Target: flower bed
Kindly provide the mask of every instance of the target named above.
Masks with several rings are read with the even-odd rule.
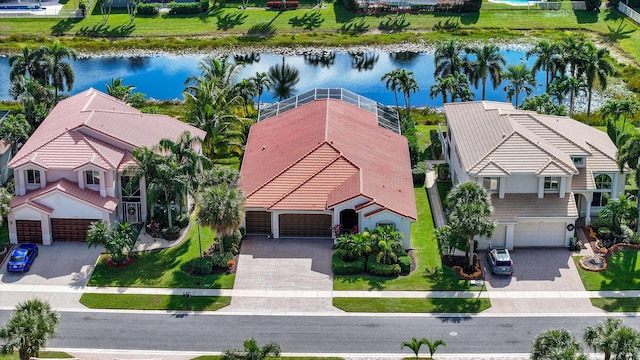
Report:
[[[299,6],[299,1],[287,1],[283,3],[282,1],[268,1],[266,4],[267,8],[273,10],[284,10],[297,9]]]
[[[478,257],[474,255],[474,266],[473,271],[469,272],[467,268],[467,258],[462,256],[443,256],[442,259],[443,265],[450,267],[457,273],[459,279],[464,280],[474,280],[481,279],[483,275],[480,263]]]
[[[598,253],[604,254],[605,256],[609,256],[613,254],[619,250],[626,249],[640,250],[640,244],[621,243],[617,243],[607,248],[603,245],[596,232],[592,227],[588,227],[588,231],[587,234],[591,243],[592,243],[594,250]]]

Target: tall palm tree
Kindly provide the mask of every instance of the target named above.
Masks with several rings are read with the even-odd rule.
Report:
[[[413,337],[410,341],[406,341],[401,343],[401,349],[403,349],[406,347],[413,351],[415,355],[415,358],[418,359],[421,346],[424,344],[422,340],[418,340],[417,338]]]
[[[27,46],[24,46],[21,53],[10,55],[8,61],[11,68],[9,79],[12,81],[19,76],[32,77],[45,87],[47,85],[46,78],[46,63],[44,60],[44,48],[32,49]]]
[[[596,352],[604,353],[604,360],[610,360],[613,354],[617,360],[620,354],[616,351],[628,348],[623,344],[619,344],[620,336],[621,332],[631,335],[622,341],[636,342],[636,348],[634,353],[638,353],[640,349],[637,348],[640,337],[635,329],[636,334],[633,333],[632,329],[625,325],[621,319],[609,317],[603,321],[599,322],[595,325],[589,325],[585,327],[583,337],[585,342]]]
[[[53,46],[43,48],[43,53],[45,54],[47,61],[48,72],[51,77],[51,81],[50,84],[54,87],[55,93],[55,99],[57,102],[58,95],[58,91],[64,91],[66,86],[67,91],[71,91],[75,80],[75,72],[72,65],[63,61],[66,59],[77,60],[77,55],[75,50],[61,45],[59,40],[55,40],[52,45]]]
[[[556,70],[558,61],[557,61],[560,57],[559,53],[560,51],[560,46],[556,43],[552,43],[546,40],[540,40],[533,48],[526,52],[526,58],[528,59],[532,56],[536,56],[536,59],[531,69],[534,74],[541,70],[546,72],[545,81],[545,89],[548,90],[549,84],[552,80],[554,74]]]
[[[448,95],[450,87],[451,77],[437,77],[434,81],[430,88],[430,97],[435,98],[440,95],[443,97],[443,103],[448,103]]]
[[[36,128],[47,115],[54,101],[54,94],[51,88],[43,85],[32,77],[27,77],[19,75],[10,82],[9,94],[15,99],[19,99],[23,106],[25,117],[33,129]]]
[[[500,48],[492,44],[486,44],[481,47],[470,47],[466,49],[466,53],[475,55],[475,60],[465,62],[468,72],[467,74],[471,83],[476,87],[481,83],[482,87],[482,92],[481,99],[486,100],[486,91],[487,79],[490,78],[494,89],[497,89],[502,80],[503,69],[506,64],[506,59],[500,52]]]
[[[619,149],[617,155],[617,163],[622,174],[628,167],[634,171],[635,175],[636,184],[640,184],[640,133],[636,132],[628,138],[627,138],[625,142],[619,145]],[[640,231],[640,196],[637,196],[638,219],[636,227],[636,232]]]
[[[114,97],[123,101],[127,101],[127,99],[131,96],[132,92],[135,88],[135,86],[129,85],[124,85],[122,78],[112,78],[110,83],[105,84],[107,92],[110,96]]]
[[[295,86],[299,81],[299,70],[293,66],[285,64],[284,57],[281,65],[274,65],[270,67],[268,73],[273,85],[272,86],[272,90],[274,94],[280,101],[291,97],[294,92],[295,94]]]
[[[432,340],[425,338],[421,339],[421,340],[423,344],[427,345],[428,348],[430,353],[430,358],[433,359],[433,356],[437,350],[437,348],[441,346],[445,346],[446,348],[446,342],[440,339]]]
[[[222,87],[229,87],[234,84],[241,67],[238,65],[228,61],[226,57],[219,58],[211,56],[203,59],[199,62],[200,76],[193,75],[189,76],[185,82],[185,91],[190,92],[190,90],[197,90],[201,82],[214,81],[217,86]]]
[[[622,100],[609,100],[601,109],[601,113],[603,117],[608,119],[608,128],[615,130],[615,134],[611,134],[609,130],[609,135],[617,146],[619,147],[623,144],[626,137],[628,137],[627,121],[628,117],[633,119],[640,110],[640,104],[634,100],[628,99]],[[624,119],[621,127],[617,126],[621,117]]]
[[[582,92],[587,91],[587,85],[583,77],[567,77],[560,86],[570,94],[569,105],[569,116],[573,115],[575,104],[575,97]]]
[[[253,102],[253,97],[257,94],[257,90],[254,83],[249,79],[243,79],[236,83],[233,87],[232,93],[242,99],[244,104],[244,112],[245,116],[249,116],[249,104]]]
[[[474,240],[475,236],[483,236],[490,237],[495,227],[495,222],[490,218],[493,212],[490,197],[486,190],[478,184],[471,182],[465,182],[457,185],[453,187],[447,196],[445,202],[451,211],[448,217],[449,222],[461,233],[466,235],[468,244],[467,249],[467,255],[469,259],[468,267],[473,267]]]
[[[462,69],[463,61],[460,55],[462,48],[462,44],[456,38],[452,38],[447,42],[438,46],[435,51],[434,57],[435,67],[434,77],[445,77],[451,74],[459,73]]]
[[[535,79],[531,70],[527,68],[526,64],[520,63],[521,64],[509,65],[507,66],[507,70],[503,77],[511,83],[504,88],[507,93],[507,98],[510,102],[515,95],[515,106],[518,108],[520,92],[525,92],[525,94],[530,95],[536,85]]]
[[[411,92],[416,93],[414,92],[419,91],[420,88],[416,80],[413,72],[407,71],[405,69],[401,69],[398,77],[400,89],[404,95],[404,99],[406,107],[406,111],[408,114],[411,108],[410,97]]]
[[[258,100],[258,112],[261,106],[261,97],[265,89],[268,91],[273,83],[269,75],[265,72],[258,72],[250,79],[254,84],[257,92]]]
[[[216,238],[220,239],[222,236],[226,235],[239,228],[243,221],[245,212],[244,213],[245,197],[241,190],[235,187],[220,185],[208,187],[201,189],[198,195],[198,208],[197,215],[203,224],[212,228],[216,233]],[[224,252],[221,246],[219,251]],[[223,244],[219,239],[218,244]]]
[[[601,88],[605,90],[607,86],[607,77],[613,74],[613,67],[608,60],[609,53],[608,49],[604,48],[597,49],[592,43],[588,42],[585,47],[584,62],[581,68],[582,73],[585,75],[588,96],[587,101],[587,115],[586,122],[588,126],[590,122],[591,106],[593,90],[595,81],[598,80]]]
[[[32,299],[18,304],[4,327],[0,328],[0,338],[3,342],[1,350],[3,354],[10,353],[17,349],[20,360],[27,360],[31,357],[39,357],[40,349],[44,347],[47,341],[55,335],[56,329],[60,321],[60,316],[50,308],[49,303],[36,299]]]
[[[531,355],[531,360],[587,360],[586,355],[582,354],[580,345],[573,335],[567,329],[552,329],[543,332],[537,335],[534,340]]]
[[[564,63],[568,65],[570,77],[576,78],[585,60],[585,42],[576,40],[573,36],[565,35],[563,39],[560,43]],[[573,112],[573,100],[575,96],[576,89],[570,89],[570,116]]]
[[[474,99],[474,94],[471,90],[469,81],[465,75],[461,73],[457,73],[447,76],[452,80],[448,81],[450,94],[452,102],[458,100],[462,102],[466,101],[470,101]]]
[[[222,356],[222,360],[237,360],[241,359],[252,360],[264,360],[267,358],[272,357],[279,358],[281,353],[281,349],[280,345],[274,342],[271,342],[261,347],[259,346],[254,338],[250,338],[243,341],[244,352],[234,349],[228,349],[223,352]]]
[[[381,77],[381,81],[385,81],[385,86],[387,90],[391,90],[393,92],[397,111],[399,108],[398,96],[398,92],[400,85],[398,76],[401,70],[399,69],[395,69],[386,73]]]

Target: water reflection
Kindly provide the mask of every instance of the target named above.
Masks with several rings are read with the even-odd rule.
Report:
[[[320,53],[307,53],[303,54],[305,63],[311,66],[319,66],[328,68],[335,64],[336,54],[337,53],[333,52],[324,51]]]
[[[348,52],[352,59],[352,68],[359,71],[363,71],[372,70],[376,64],[380,56],[376,53],[368,52]]]

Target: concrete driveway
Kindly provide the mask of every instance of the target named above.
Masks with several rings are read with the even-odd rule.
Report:
[[[227,312],[249,312],[253,313],[270,312],[305,312],[340,311],[332,306],[331,294],[333,287],[331,261],[333,240],[304,238],[296,239],[271,239],[255,236],[243,240],[238,263],[234,288],[234,295],[231,305],[220,311]],[[298,296],[286,296],[294,294]]]

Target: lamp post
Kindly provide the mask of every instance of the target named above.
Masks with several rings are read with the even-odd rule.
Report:
[[[195,221],[196,221],[197,225],[198,235],[199,248],[200,268],[201,276],[204,277],[203,261],[202,256],[202,249],[200,231],[200,220],[198,216]]]

